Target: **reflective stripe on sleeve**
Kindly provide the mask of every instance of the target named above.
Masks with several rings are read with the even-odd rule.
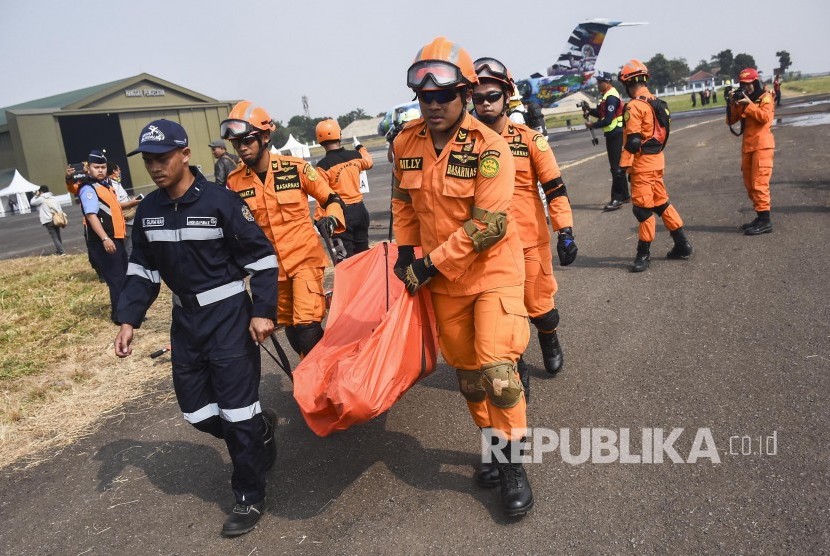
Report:
[[[183,413],[184,419],[188,422],[192,424],[198,423],[211,417],[220,415],[220,411],[217,403],[211,403],[191,413]]]
[[[144,230],[149,242],[168,242],[191,241],[202,241],[218,239],[224,237],[222,228],[187,228],[183,229]]]
[[[158,271],[148,269],[138,264],[132,262],[128,264],[127,275],[132,275],[140,277],[154,283],[161,283],[160,275]]]
[[[222,419],[229,422],[238,422],[248,420],[252,418],[261,412],[260,402],[258,401],[246,407],[233,409],[219,409],[219,414]]]
[[[249,274],[253,274],[255,272],[271,268],[278,268],[278,264],[277,259],[275,255],[271,255],[262,258],[254,262],[249,264],[244,267]]]

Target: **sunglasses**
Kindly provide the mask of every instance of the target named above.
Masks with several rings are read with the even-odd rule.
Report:
[[[241,138],[230,139],[231,144],[237,149],[240,145],[248,146],[258,141],[259,137],[259,133],[255,133]]]
[[[443,90],[431,91],[421,91],[416,94],[417,98],[423,103],[428,105],[436,101],[439,104],[446,104],[454,100],[458,95],[458,91],[455,89],[441,89]]]
[[[491,91],[485,94],[479,93],[473,93],[472,98],[473,103],[479,105],[484,103],[485,101],[491,104],[495,103],[503,97],[504,93],[501,91]]]

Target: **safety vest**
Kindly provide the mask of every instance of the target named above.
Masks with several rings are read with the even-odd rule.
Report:
[[[603,132],[607,133],[619,127],[623,127],[623,104],[621,98],[614,116],[614,118],[607,126],[603,127]],[[607,97],[612,96],[619,98],[619,93],[612,86],[602,97],[600,114],[604,117],[604,111]]]
[[[116,195],[110,188],[103,184],[99,183],[90,183],[94,190],[98,198],[99,204],[99,210],[97,216],[103,228],[108,236],[115,239],[123,239],[125,236],[126,226],[122,210]],[[87,241],[100,241],[96,234],[92,233],[87,233]],[[86,226],[86,219],[84,219],[84,225]]]

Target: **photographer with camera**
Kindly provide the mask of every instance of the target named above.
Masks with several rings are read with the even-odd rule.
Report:
[[[744,68],[739,75],[740,88],[736,90],[726,89],[727,123],[730,127],[734,124],[740,122],[740,132],[731,132],[736,135],[742,135],[742,155],[741,168],[744,184],[757,216],[754,220],[740,226],[746,235],[758,235],[773,232],[770,217],[770,192],[769,187],[772,170],[775,143],[771,128],[774,117],[774,98],[761,82],[757,70],[750,68]]]
[[[607,72],[597,72],[595,76],[602,99],[599,105],[592,110],[586,101],[580,104],[586,121],[585,125],[589,130],[599,128],[603,130],[606,144],[606,148],[612,177],[611,200],[604,208],[605,212],[619,209],[623,203],[630,201],[630,197],[625,173],[620,166],[623,143],[623,104],[618,92],[611,83],[613,76]],[[594,123],[587,121],[589,115],[598,118]]]

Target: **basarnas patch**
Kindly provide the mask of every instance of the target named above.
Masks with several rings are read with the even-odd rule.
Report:
[[[247,220],[251,222],[254,222],[254,217],[246,203],[245,205],[243,205],[241,209],[243,217]]]
[[[493,157],[489,157],[481,160],[479,166],[479,170],[482,176],[489,178],[493,178],[498,174],[499,170],[499,163],[497,159]]]

